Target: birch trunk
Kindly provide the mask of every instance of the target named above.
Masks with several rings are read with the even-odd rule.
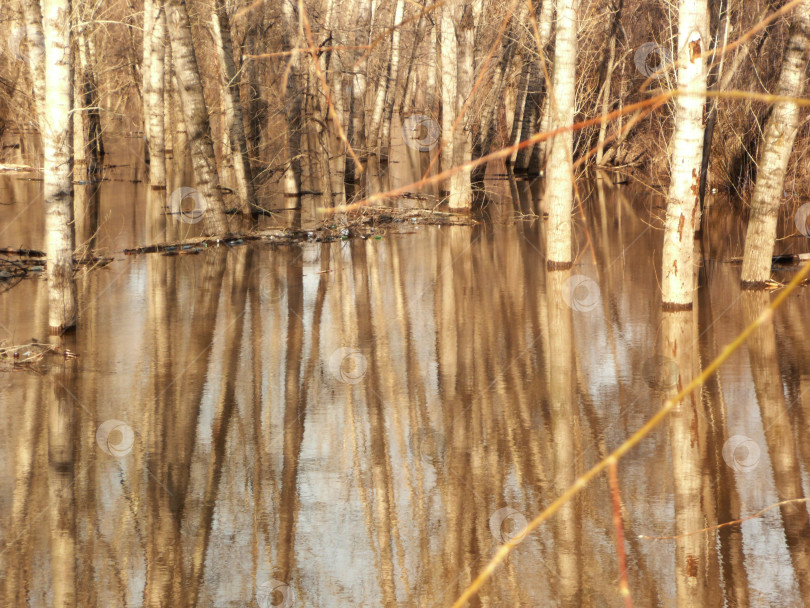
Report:
[[[300,195],[302,188],[302,166],[301,162],[302,150],[302,119],[303,109],[301,67],[301,59],[300,54],[295,53],[290,56],[286,74],[286,98],[285,111],[287,123],[287,148],[289,164],[285,173],[285,196],[297,198],[296,209],[300,204]],[[293,6],[293,0],[283,0],[282,5],[282,17],[283,25],[282,40],[283,50],[288,51],[299,46],[300,37],[300,24]]]
[[[389,53],[389,59],[386,77],[383,86],[378,86],[375,102],[369,127],[369,138],[378,152],[383,146],[387,146],[387,142],[380,140],[380,131],[386,106],[386,100],[391,94],[391,89],[395,94],[400,54],[400,28],[398,24],[402,21],[404,13],[404,0],[397,0],[393,17],[393,31],[391,35],[391,45]]]
[[[441,106],[442,110],[441,121],[441,168],[444,172],[452,167],[455,159],[454,150],[453,125],[456,119],[457,79],[457,69],[458,61],[457,42],[452,15],[452,5],[446,5],[441,8],[441,16],[436,28],[440,38],[441,72]]]
[[[549,214],[547,228],[547,265],[549,269],[566,269],[572,266],[572,231],[571,214],[573,199],[573,136],[572,131],[568,130],[553,139],[547,175],[546,199]],[[557,23],[554,60],[552,100],[554,123],[554,128],[569,128],[573,125],[576,109],[577,12],[579,0],[557,0]]]
[[[205,201],[204,219],[206,232],[213,235],[221,235],[228,232],[228,228],[217,168],[207,107],[205,102],[201,80],[192,40],[191,28],[185,0],[166,0],[165,4],[171,37],[172,51],[178,90],[180,98],[195,177],[196,187]]]
[[[28,43],[28,63],[33,87],[35,103],[40,124],[40,131],[44,131],[44,120],[46,115],[45,96],[45,42],[44,38],[42,14],[39,0],[23,0],[26,36]]]
[[[744,288],[763,288],[769,280],[776,237],[778,213],[782,197],[785,175],[799,124],[799,106],[793,102],[776,102],[766,124],[761,155],[759,159],[756,182],[747,231],[741,279]],[[801,97],[804,89],[805,72],[810,58],[810,0],[797,5],[792,15],[788,41],[779,79],[774,95],[790,97]]]
[[[165,98],[164,89],[166,22],[166,15],[162,0],[153,0],[153,16],[151,34],[147,44],[150,50],[149,74],[148,137],[147,141],[150,149],[150,180],[151,188],[155,190],[166,189],[165,135]]]
[[[702,124],[706,87],[706,72],[703,59],[697,56],[707,50],[710,39],[705,33],[707,10],[707,0],[680,0],[679,8],[677,81],[679,90],[685,93],[677,96],[675,103],[675,125],[671,147],[671,180],[668,195],[663,251],[662,296],[664,308],[668,310],[690,309],[692,305],[694,288],[694,234],[699,207],[698,202],[704,133]]]
[[[151,46],[149,41],[151,40],[154,17],[154,0],[144,0],[143,17],[143,38],[142,51],[141,74],[143,129],[145,146],[144,153],[147,170],[150,166],[149,134],[150,128],[150,119],[151,113],[149,108],[150,100],[151,76],[150,68],[151,58]]]
[[[46,241],[49,301],[49,325],[51,333],[59,333],[75,325],[77,320],[77,295],[73,272],[72,257],[74,246],[72,203],[71,199],[72,175],[72,122],[70,117],[73,101],[71,49],[70,0],[45,0],[42,11],[46,61],[44,119],[40,118],[44,152],[44,185]]]
[[[230,141],[230,152],[233,162],[240,199],[240,208],[243,215],[252,215],[255,202],[252,171],[250,164],[239,89],[239,81],[236,74],[230,23],[225,0],[217,0],[212,18],[212,26],[217,47],[222,81],[222,95],[224,103],[226,125]]]
[[[471,2],[465,2],[462,9],[462,14],[457,31],[457,46],[458,60],[457,69],[458,79],[457,84],[456,115],[460,114],[464,104],[472,92],[474,77],[473,55],[474,51],[474,21]],[[452,175],[450,182],[450,192],[449,207],[456,210],[469,211],[472,205],[472,193],[470,171],[465,170]],[[454,157],[456,166],[468,163],[472,157],[469,112],[457,126],[454,135]]]

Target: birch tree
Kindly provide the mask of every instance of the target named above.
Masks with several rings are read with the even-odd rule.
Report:
[[[212,29],[216,43],[220,69],[222,95],[226,122],[230,143],[230,150],[236,176],[242,214],[251,216],[255,200],[252,171],[250,165],[239,90],[239,83],[235,66],[230,22],[225,1],[217,0],[212,17]]]
[[[453,127],[456,117],[456,106],[458,77],[457,66],[458,62],[457,43],[453,18],[453,9],[452,4],[447,4],[441,8],[441,14],[438,20],[436,29],[440,39],[441,71],[440,75],[441,89],[441,170],[445,171],[452,167],[455,159],[454,148]]]
[[[304,102],[302,93],[301,62],[301,54],[293,52],[290,56],[284,76],[286,82],[285,99],[285,112],[287,123],[287,146],[288,166],[285,173],[285,196],[299,197],[302,189],[302,165],[301,161],[302,151],[302,139],[301,130],[303,123],[302,117]],[[289,51],[298,47],[301,40],[301,29],[294,2],[297,6],[297,0],[282,0],[282,19],[283,23],[282,38],[282,51]],[[299,198],[296,207],[301,204]]]
[[[758,165],[756,182],[747,231],[741,279],[745,288],[762,288],[770,278],[770,274],[777,231],[777,221],[783,190],[785,175],[799,124],[799,105],[790,101],[778,101],[774,105],[765,127],[761,154]],[[804,1],[797,6],[792,14],[788,40],[778,82],[774,94],[783,97],[800,97],[803,93],[806,70],[810,56],[810,1]]]
[[[399,66],[401,34],[399,24],[403,20],[404,10],[404,0],[397,0],[392,19],[392,25],[391,44],[389,52],[389,58],[386,75],[383,86],[378,87],[369,128],[369,138],[378,149],[391,143],[380,138],[380,134],[385,108],[394,104],[392,98],[387,105],[385,101],[396,93],[396,85]]]
[[[150,151],[150,184],[152,189],[159,190],[166,188],[165,135],[165,99],[164,88],[166,21],[163,0],[152,0],[153,6],[153,18],[150,31],[149,39],[144,41],[144,45],[149,47],[150,52],[149,71],[149,84],[148,93],[149,103],[146,109],[149,113],[148,120],[148,144]]]
[[[461,17],[458,23],[457,32],[457,83],[454,116],[459,116],[466,101],[472,92],[474,77],[474,20],[471,2],[464,2],[461,8]],[[449,208],[466,211],[470,209],[472,204],[472,196],[470,170],[465,170],[454,174],[450,181],[450,191]],[[455,166],[467,164],[472,158],[470,135],[471,122],[469,113],[466,113],[457,126],[454,135],[453,154]]]
[[[552,80],[553,86],[550,96],[555,129],[565,128],[570,129],[554,137],[548,165],[546,195],[548,212],[547,237],[547,264],[549,269],[564,269],[572,266],[572,230],[571,215],[573,199],[573,135],[570,128],[573,124],[576,111],[577,12],[580,0],[557,0],[556,8],[557,14],[554,65]]]
[[[222,235],[228,233],[228,228],[217,168],[208,111],[205,101],[197,60],[193,45],[191,27],[185,0],[165,0],[165,4],[171,37],[172,53],[179,96],[183,111],[183,115],[196,183],[196,187],[204,199],[206,207],[203,214],[206,231],[210,234]]]
[[[40,116],[40,121],[44,152],[44,165],[43,169],[49,312],[49,325],[51,333],[58,333],[76,325],[78,311],[76,286],[73,276],[73,261],[74,237],[72,227],[73,218],[71,197],[72,175],[72,121],[70,117],[73,103],[73,81],[72,74],[70,0],[43,0],[42,29],[44,34],[45,52],[44,115]]]
[[[46,115],[45,102],[45,45],[43,29],[42,13],[39,0],[23,0],[23,6],[26,36],[28,43],[28,62],[34,93],[34,99],[41,128]]]
[[[687,309],[692,306],[694,283],[694,235],[699,213],[698,201],[704,132],[702,123],[706,89],[706,71],[701,53],[707,50],[710,39],[706,33],[707,0],[680,0],[678,16],[678,34],[677,85],[680,92],[675,101],[675,125],[671,143],[671,177],[667,200],[663,251],[662,296],[664,308],[670,310]]]

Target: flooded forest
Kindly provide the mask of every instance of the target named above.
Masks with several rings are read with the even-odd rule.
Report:
[[[810,607],[810,293],[810,0],[0,0],[0,606],[12,608],[530,607],[593,608]]]

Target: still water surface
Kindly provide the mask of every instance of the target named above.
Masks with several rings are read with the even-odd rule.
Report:
[[[547,273],[543,256],[545,223],[535,217],[539,184],[499,182],[494,186],[507,211],[497,220],[470,227],[394,227],[383,238],[281,247],[258,244],[213,250],[197,256],[123,256],[122,248],[149,242],[167,228],[144,225],[147,190],[126,180],[101,187],[103,228],[96,243],[117,258],[109,267],[79,277],[81,328],[63,344],[81,356],[70,361],[49,356],[38,372],[0,373],[0,605],[47,607],[75,581],[80,606],[317,606],[449,606],[497,549],[583,473],[621,443],[720,351],[772,297],[739,292],[739,267],[724,261],[742,253],[743,225],[725,201],[716,201],[701,248],[697,305],[692,313],[662,316],[656,271],[660,268],[660,199],[642,189],[594,189],[585,201],[587,221],[576,218],[580,258],[571,272]],[[791,503],[739,524],[674,540],[638,538],[683,534],[753,514],[777,501],[804,497],[808,489],[810,401],[810,301],[804,288],[722,367],[718,375],[620,462],[619,471],[630,589],[636,606],[810,606],[810,527],[806,502]],[[602,475],[555,517],[524,539],[474,601],[484,606],[621,606],[609,482]],[[14,344],[46,339],[46,283],[31,279],[0,295],[0,340]],[[2,246],[41,247],[40,207],[21,204],[36,197],[38,184],[5,177],[0,196],[17,202],[1,209]],[[780,248],[807,251],[807,243],[788,238]]]

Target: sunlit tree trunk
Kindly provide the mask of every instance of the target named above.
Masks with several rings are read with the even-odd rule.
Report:
[[[379,137],[386,105],[392,105],[392,101],[386,104],[386,100],[396,94],[396,82],[398,73],[400,54],[400,28],[396,26],[402,21],[404,13],[404,0],[397,0],[393,17],[393,25],[394,29],[391,35],[391,43],[387,73],[382,86],[378,86],[375,102],[369,127],[369,139],[378,150],[389,143]]]
[[[145,162],[148,169],[150,164],[149,134],[150,128],[150,118],[151,114],[149,106],[151,101],[150,97],[151,79],[151,72],[150,68],[151,58],[151,46],[150,41],[152,37],[152,31],[154,20],[154,0],[143,0],[143,35],[141,69],[141,80],[143,128],[145,147],[144,152]]]
[[[73,101],[71,50],[70,5],[69,0],[45,0],[42,13],[46,55],[44,120],[40,119],[44,151],[44,179],[45,218],[49,300],[49,325],[52,332],[58,333],[77,324],[77,295],[73,272],[73,260],[74,238],[72,226],[73,214],[71,197],[72,179],[72,122],[70,117]]]
[[[297,198],[296,207],[300,206],[300,195],[302,188],[302,165],[301,161],[302,149],[303,106],[301,68],[301,56],[297,52],[289,56],[286,73],[285,112],[287,123],[287,146],[288,166],[285,173],[285,184],[284,189],[285,195]],[[298,47],[301,39],[299,21],[296,9],[298,5],[294,0],[282,1],[282,19],[283,23],[282,40],[282,50],[287,51]]]
[[[441,168],[444,172],[452,167],[455,159],[454,150],[453,125],[456,118],[456,111],[458,72],[458,61],[457,42],[453,20],[453,5],[447,4],[440,9],[441,13],[437,21],[437,32],[440,38],[441,72],[441,106],[442,110],[441,123]]]
[[[250,165],[239,88],[239,79],[236,73],[231,35],[231,28],[225,0],[217,0],[212,17],[212,27],[215,37],[222,81],[222,95],[224,103],[226,124],[230,141],[230,150],[236,176],[240,200],[240,210],[245,215],[252,215],[252,207],[255,203],[252,171]]]
[[[572,164],[573,136],[570,130],[555,137],[552,144],[547,175],[546,199],[549,214],[547,228],[547,264],[549,268],[566,268],[572,265],[572,233],[571,214],[573,198],[573,169]],[[557,0],[557,17],[554,61],[552,103],[555,128],[567,128],[573,125],[576,107],[577,12],[579,0]]]
[[[228,228],[217,168],[207,107],[205,101],[196,57],[193,45],[191,28],[185,0],[166,0],[165,4],[171,40],[174,65],[176,77],[196,182],[196,187],[205,200],[204,218],[206,231],[210,234],[224,234],[228,232]]]
[[[782,197],[785,175],[799,124],[799,107],[795,102],[781,101],[776,102],[766,124],[747,232],[741,279],[744,287],[754,288],[761,287],[769,280],[776,237],[778,213]],[[798,5],[793,12],[787,45],[779,79],[773,94],[788,97],[800,97],[803,93],[810,50],[810,0]]]
[[[165,135],[165,98],[164,94],[166,21],[165,9],[163,5],[163,0],[153,0],[153,18],[150,38],[145,42],[150,48],[148,104],[148,143],[150,151],[150,183],[152,189],[159,190],[166,188]]]
[[[675,126],[671,142],[671,179],[668,194],[663,251],[662,290],[663,305],[667,309],[675,310],[692,307],[694,287],[694,234],[699,212],[698,202],[703,138],[703,115],[706,87],[706,72],[703,59],[697,55],[708,50],[709,38],[705,33],[708,12],[706,0],[679,0],[677,85],[682,94],[677,96],[675,103]]]
[[[460,114],[464,104],[472,92],[474,77],[473,55],[474,51],[474,20],[471,2],[465,2],[462,8],[461,18],[458,24],[457,33],[457,47],[458,61],[457,65],[456,116]],[[472,204],[472,195],[470,171],[466,170],[454,174],[450,181],[450,196],[449,205],[450,209],[469,210]],[[455,129],[453,150],[455,165],[467,164],[472,158],[470,135],[471,119],[469,109]]]
[[[39,0],[23,0],[26,36],[28,43],[28,62],[34,93],[34,99],[40,124],[40,132],[44,130],[44,119],[46,115],[45,100],[45,45],[42,16]]]

